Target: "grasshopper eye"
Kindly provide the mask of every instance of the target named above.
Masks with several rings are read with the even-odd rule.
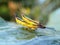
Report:
[[[41,24],[38,24],[39,29],[40,28],[44,28],[42,29],[47,28]]]

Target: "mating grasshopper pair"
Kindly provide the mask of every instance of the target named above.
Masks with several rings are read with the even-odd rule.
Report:
[[[29,18],[24,15],[21,15],[22,19],[20,19],[16,14],[16,17],[15,18],[17,23],[26,27],[34,30],[38,28],[44,28],[46,27],[40,24],[40,23]]]

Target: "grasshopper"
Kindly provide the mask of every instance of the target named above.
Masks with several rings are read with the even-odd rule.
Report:
[[[22,14],[21,16],[22,18],[21,20],[16,14],[15,18],[17,23],[21,25],[34,30],[38,28],[45,28],[45,26],[44,26],[38,22],[31,19]]]

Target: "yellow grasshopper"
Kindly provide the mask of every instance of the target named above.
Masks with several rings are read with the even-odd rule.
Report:
[[[34,30],[39,27],[40,28],[46,28],[40,24],[38,24],[40,23],[29,18],[22,14],[21,17],[22,17],[22,21],[17,15],[15,18],[17,23],[24,26]]]

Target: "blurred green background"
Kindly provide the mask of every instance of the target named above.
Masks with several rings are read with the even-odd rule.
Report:
[[[60,0],[0,0],[0,16],[6,20],[7,21],[15,21],[15,17],[14,16],[16,12],[19,12],[19,16],[21,13],[21,12],[25,13],[27,16],[34,20],[38,21],[43,24],[45,25],[48,21],[49,15],[49,14],[55,10],[60,7]],[[18,10],[19,10],[20,11],[18,11]]]

